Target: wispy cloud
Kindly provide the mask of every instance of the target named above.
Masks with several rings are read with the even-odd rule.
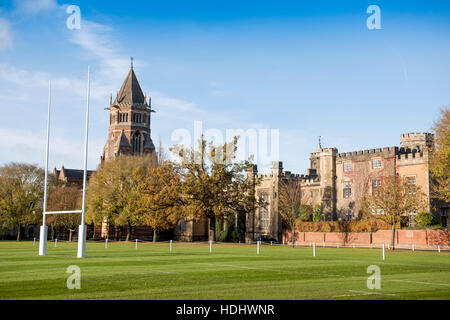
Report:
[[[12,47],[12,38],[13,40],[12,34],[12,30],[9,21],[5,19],[1,18],[0,19],[0,51],[6,49],[8,49]]]
[[[15,0],[14,2],[16,9],[16,13],[27,15],[33,15],[44,12],[47,12],[55,9],[58,8],[58,4],[56,0]]]
[[[0,156],[0,162],[3,163],[10,161],[14,161],[23,162],[25,158],[27,162],[37,163],[42,166],[44,165],[45,147],[45,138],[44,133],[38,134],[32,132],[20,130],[0,128],[0,135],[6,139],[0,139],[0,147],[3,151]],[[83,156],[84,144],[82,140],[78,141],[57,137],[51,137],[50,166],[59,166],[64,164],[67,167],[81,167],[83,160]],[[98,157],[103,147],[104,141],[90,139],[89,144],[89,160],[90,168],[95,168],[98,162]]]

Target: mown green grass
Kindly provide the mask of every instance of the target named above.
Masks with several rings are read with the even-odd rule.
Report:
[[[49,241],[47,256],[38,257],[38,244],[35,248],[32,242],[0,242],[0,299],[180,299],[193,300],[224,299],[441,299],[450,299],[450,252],[388,251],[384,262],[379,249],[327,248],[317,247],[317,256],[313,257],[311,247],[262,246],[260,255],[256,255],[256,246],[246,245],[216,244],[211,255],[207,244],[175,244],[172,254],[167,243],[153,244],[140,244],[137,251],[134,243],[110,243],[107,250],[103,243],[88,243],[85,259],[76,259],[77,243],[58,243],[57,249]],[[69,265],[78,265],[81,270],[81,290],[67,290],[66,282],[69,275],[66,271]],[[367,289],[367,267],[375,264],[381,268],[381,290],[371,290]]]

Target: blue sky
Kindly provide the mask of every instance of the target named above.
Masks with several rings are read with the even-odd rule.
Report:
[[[152,136],[156,145],[160,139],[166,147],[175,144],[170,137],[177,128],[192,131],[194,121],[202,121],[204,129],[217,129],[224,133],[226,129],[278,129],[280,133],[280,158],[287,170],[303,174],[309,166],[309,154],[317,148],[317,136],[323,135],[323,147],[336,147],[342,152],[398,145],[401,133],[429,131],[441,106],[450,105],[450,4],[446,1],[151,1],[77,1],[69,3],[53,0],[13,1],[0,0],[0,111],[0,164],[16,161],[24,161],[44,165],[47,94],[47,82],[51,77],[53,84],[53,104],[50,166],[81,168],[84,163],[82,154],[87,64],[92,68],[92,88],[89,160],[89,167],[95,169],[107,136],[109,95],[118,91],[129,69],[129,56],[135,57],[135,71],[144,91],[150,94],[156,110],[152,120]],[[66,28],[66,7],[71,4],[80,6],[82,18],[80,31]],[[381,30],[368,30],[366,8],[373,3],[381,8]],[[266,164],[260,162],[261,170],[265,171]]]

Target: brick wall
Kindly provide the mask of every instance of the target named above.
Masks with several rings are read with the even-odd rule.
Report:
[[[296,242],[300,245],[310,244],[311,242],[322,243],[350,245],[352,244],[365,245],[369,246],[371,244],[378,245],[391,243],[392,231],[390,230],[380,230],[376,232],[354,233],[324,232],[296,232]],[[414,244],[418,246],[433,246],[437,245],[446,246],[450,246],[450,230],[397,230],[395,237],[395,245],[410,245]],[[283,234],[283,243],[291,243],[291,235],[290,231],[285,231]]]

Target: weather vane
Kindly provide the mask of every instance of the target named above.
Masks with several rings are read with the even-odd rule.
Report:
[[[321,138],[322,140],[323,136],[319,136],[318,143],[319,149],[323,148],[322,147],[321,142]]]
[[[132,57],[130,57],[131,63],[131,68],[133,68],[133,64],[134,58]]]

